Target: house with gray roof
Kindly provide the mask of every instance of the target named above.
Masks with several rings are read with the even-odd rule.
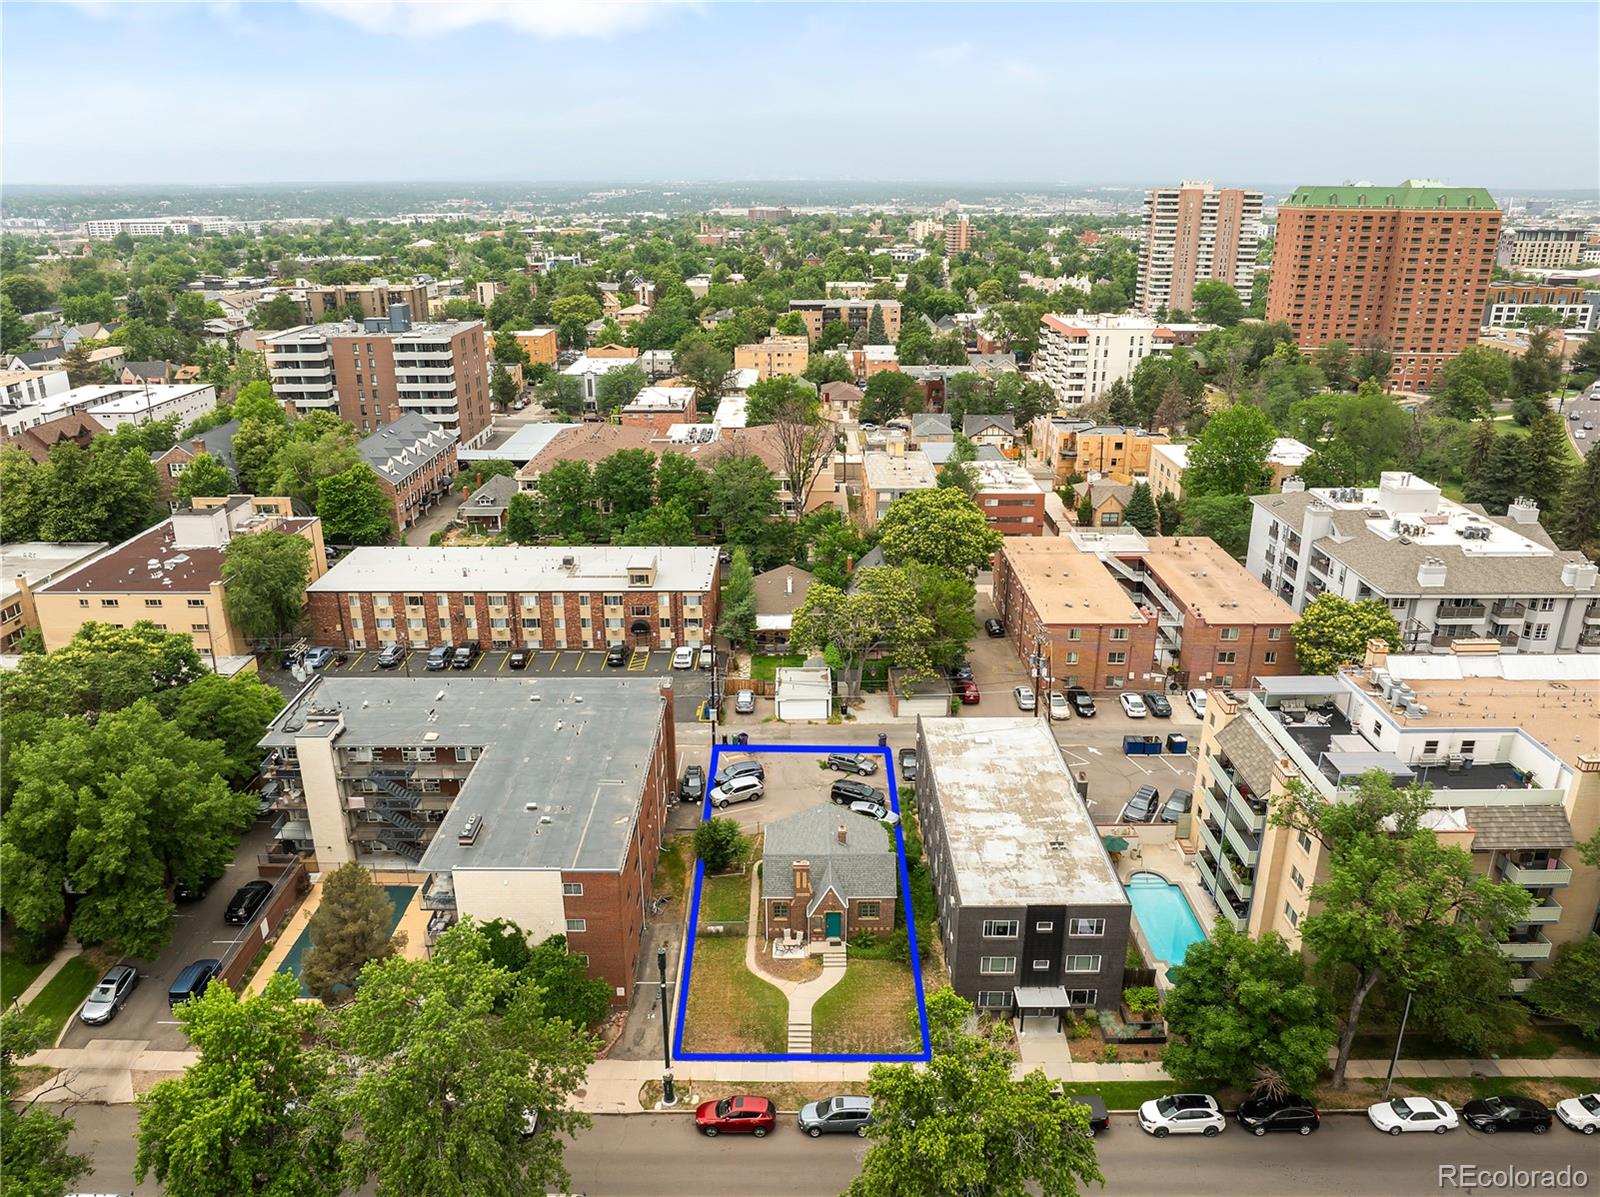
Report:
[[[496,534],[503,532],[510,499],[518,492],[515,476],[495,475],[486,481],[464,501],[457,513],[457,521],[472,532]]]
[[[171,510],[178,507],[174,499],[176,481],[186,467],[202,454],[207,454],[221,462],[233,476],[237,473],[232,447],[233,438],[240,425],[239,420],[232,420],[195,435],[165,451],[152,453],[152,460],[156,470],[158,491]]]
[[[978,414],[966,414],[962,421],[962,434],[977,445],[989,445],[1003,451],[1016,446],[1016,431],[1014,418],[1010,413]]]
[[[930,443],[953,443],[953,428],[949,417],[941,413],[918,412],[910,415],[912,440],[919,445]]]
[[[393,504],[397,528],[403,531],[417,521],[424,512],[450,491],[457,464],[458,439],[455,433],[414,412],[406,412],[397,420],[380,428],[357,443],[356,450],[361,459],[372,468]]]
[[[765,832],[761,878],[762,919],[766,937],[808,941],[842,941],[860,933],[885,934],[893,929],[898,888],[898,860],[889,832],[875,820],[838,805],[817,806],[769,825]]]

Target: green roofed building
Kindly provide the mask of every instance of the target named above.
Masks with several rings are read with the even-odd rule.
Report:
[[[1379,345],[1393,355],[1387,386],[1391,392],[1416,393],[1430,391],[1439,368],[1476,340],[1501,230],[1501,213],[1487,189],[1449,187],[1430,181],[1409,180],[1394,186],[1326,185],[1300,187],[1280,205],[1267,303],[1267,319],[1289,323],[1301,348],[1311,349],[1339,340],[1356,351]]]

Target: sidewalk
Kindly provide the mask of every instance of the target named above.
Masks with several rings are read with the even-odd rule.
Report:
[[[30,1004],[66,964],[81,953],[82,949],[81,945],[74,941],[69,944],[63,945],[39,974],[22,992],[15,1000],[14,1005],[20,1009]]]

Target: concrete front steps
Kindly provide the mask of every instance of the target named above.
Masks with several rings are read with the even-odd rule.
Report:
[[[786,1054],[810,1054],[812,1050],[812,1025],[808,1022],[793,1022],[788,1025],[788,1034]]]

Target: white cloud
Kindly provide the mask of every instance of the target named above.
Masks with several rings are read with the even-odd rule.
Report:
[[[582,37],[606,37],[647,26],[669,7],[678,7],[683,0],[300,0],[303,6],[347,21],[368,32],[396,34],[411,37],[432,37],[486,24],[500,24],[518,32],[549,38]]]

